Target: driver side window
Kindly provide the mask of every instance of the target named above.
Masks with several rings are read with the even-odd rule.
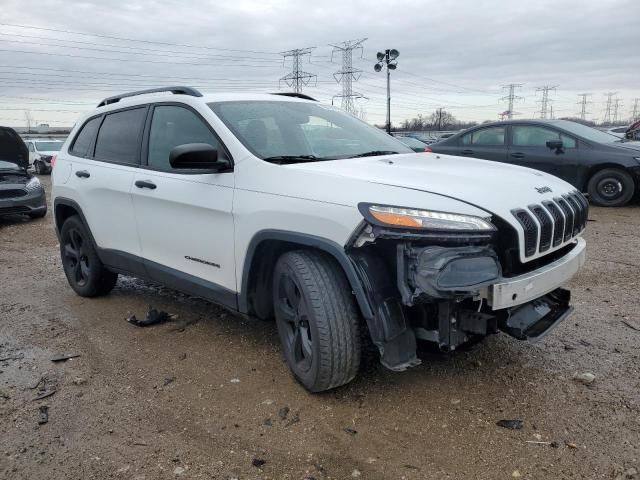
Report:
[[[576,140],[557,131],[552,129],[538,126],[528,125],[522,126],[514,126],[512,130],[513,142],[513,146],[546,147],[546,141],[553,141],[562,140],[564,148],[576,148]]]
[[[505,143],[505,127],[490,127],[477,130],[462,137],[462,145],[503,146]]]

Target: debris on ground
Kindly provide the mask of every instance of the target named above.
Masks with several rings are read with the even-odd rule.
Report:
[[[283,420],[285,420],[287,417],[290,411],[290,409],[288,406],[284,406],[280,408],[278,412],[278,416]]]
[[[361,476],[361,472],[357,469],[354,469],[351,475],[352,477],[357,478]]]
[[[4,390],[0,389],[0,398],[2,398],[6,400],[9,400],[11,398],[9,394]]]
[[[19,360],[24,358],[24,353],[20,353],[16,355],[5,356],[7,357],[0,358],[0,362],[14,360]]]
[[[41,400],[45,398],[47,398],[55,394],[57,390],[55,389],[52,390],[44,392],[35,397],[32,401],[36,401]]]
[[[517,430],[522,429],[524,424],[523,420],[513,419],[511,420],[500,420],[496,422],[496,425],[500,427],[508,429]]]
[[[77,386],[79,386],[83,385],[87,383],[87,379],[82,377],[75,377],[72,381],[73,384]]]
[[[48,423],[48,409],[49,407],[45,405],[39,407],[39,412],[40,416],[39,417],[38,424],[41,425]]]
[[[299,412],[295,412],[295,414],[285,423],[285,427],[289,427],[299,422],[300,421],[300,417]]]
[[[173,470],[174,475],[181,475],[185,473],[186,469],[182,467],[178,466],[176,468],[175,466],[174,472]]]
[[[570,442],[566,442],[566,446],[569,448],[573,449],[577,449],[579,447],[574,443]]]
[[[163,385],[166,386],[175,381],[176,379],[176,377],[175,376],[171,376],[169,377],[165,377]]]
[[[134,314],[127,318],[127,322],[135,326],[141,327],[145,327],[158,324],[164,323],[169,321],[171,317],[167,312],[155,309],[149,305],[149,309],[144,320],[138,320]]]
[[[349,428],[344,428],[343,431],[352,436],[354,436],[358,433],[355,429]]]
[[[621,322],[630,328],[637,331],[640,331],[640,324],[638,324],[628,319],[622,319]]]
[[[273,424],[271,418],[266,418],[265,420],[264,418],[263,425],[266,426],[272,426]]]
[[[594,374],[587,372],[583,373],[577,373],[573,376],[573,380],[574,380],[585,385],[590,385],[594,382],[595,378],[596,378]]]
[[[262,466],[266,464],[266,460],[258,458],[253,458],[252,463],[253,466],[257,468],[261,468]]]
[[[186,353],[182,353],[179,357],[179,361],[180,359],[181,361],[186,359],[187,358],[187,354]]]
[[[64,362],[71,359],[75,358],[80,357],[80,354],[60,354],[51,358],[51,361],[55,363],[60,362]]]
[[[236,378],[232,378],[230,381],[230,383],[240,383],[240,379]]]
[[[514,478],[521,478],[522,476],[522,474],[518,471],[520,470],[514,470],[511,476]]]

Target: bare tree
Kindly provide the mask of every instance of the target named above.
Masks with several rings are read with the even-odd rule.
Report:
[[[24,114],[26,122],[27,132],[30,133],[33,125],[34,127],[36,122],[32,115],[30,111],[26,110],[25,109]]]

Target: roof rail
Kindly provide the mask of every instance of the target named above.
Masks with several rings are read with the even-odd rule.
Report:
[[[183,86],[172,86],[170,87],[164,87],[137,91],[118,95],[106,98],[99,103],[98,107],[107,105],[118,102],[124,98],[146,94],[166,92],[170,92],[174,94],[178,94],[187,95],[195,97],[201,97],[204,95],[194,88]]]
[[[272,93],[272,95],[277,95],[291,97],[304,99],[314,101],[319,101],[314,98],[308,95],[302,93],[294,92],[274,92],[276,93]]]

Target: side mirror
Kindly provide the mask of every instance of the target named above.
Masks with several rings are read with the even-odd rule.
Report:
[[[170,152],[169,159],[171,167],[177,169],[205,170],[218,171],[229,166],[228,162],[223,160],[219,160],[217,150],[209,144],[203,143],[193,143],[189,144],[185,144],[174,147]]]
[[[563,147],[563,142],[560,140],[552,140],[546,142],[546,145],[549,149],[556,150],[557,154],[561,152]]]

